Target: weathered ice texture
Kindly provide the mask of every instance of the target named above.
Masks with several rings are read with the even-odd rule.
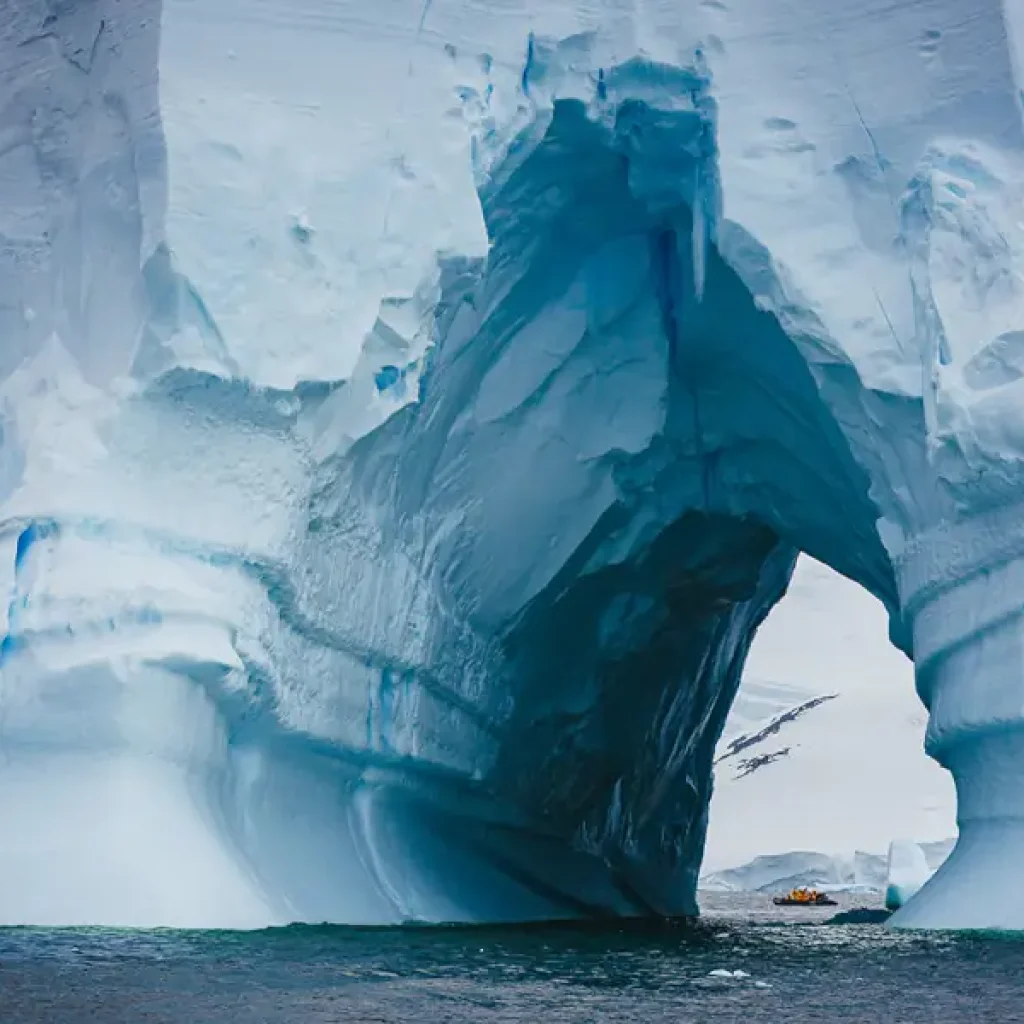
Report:
[[[892,640],[915,658],[919,693],[931,711],[927,748],[957,778],[961,839],[953,855],[899,919],[911,926],[1024,926],[1024,888],[976,889],[983,874],[1016,875],[1024,847],[1024,469],[1024,141],[1015,61],[1024,18],[991,0],[873,0],[852,6],[827,1],[533,0],[0,0],[0,584],[10,596],[0,604],[0,912],[5,922],[258,925],[288,921],[493,920],[693,912],[716,744],[755,629],[784,590],[800,549],[864,585],[890,609]]]

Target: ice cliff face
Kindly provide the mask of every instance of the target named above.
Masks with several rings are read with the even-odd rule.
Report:
[[[1024,901],[975,891],[970,880],[1008,867],[1024,846],[1021,804],[1024,388],[1022,127],[1015,48],[1024,26],[995,0],[860,4],[621,0],[606,4],[220,0],[28,0],[0,21],[0,581],[10,597],[0,610],[1,914],[4,921],[255,925],[290,920],[488,919],[689,912],[704,838],[713,752],[755,628],[784,590],[799,548],[857,580],[885,602],[931,713],[928,746],[958,783],[961,841],[945,867],[901,914],[908,925],[1022,925]]]

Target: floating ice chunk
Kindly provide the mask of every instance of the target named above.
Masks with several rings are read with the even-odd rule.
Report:
[[[889,846],[885,904],[887,909],[895,911],[907,903],[910,898],[927,882],[932,873],[923,850],[917,843],[906,840],[894,840]]]

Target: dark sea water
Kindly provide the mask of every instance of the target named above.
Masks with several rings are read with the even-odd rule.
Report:
[[[991,935],[892,933],[878,924],[830,924],[828,909],[776,911],[763,897],[704,897],[705,919],[688,925],[359,930],[333,927],[297,927],[249,933],[220,932],[0,929],[0,1023],[45,1022],[108,1024],[119,1022],[320,1024],[324,1022],[525,1022],[529,1024],[643,1022],[877,1021],[881,1022],[1024,1021],[1024,939]],[[750,977],[715,978],[711,970],[744,970]]]

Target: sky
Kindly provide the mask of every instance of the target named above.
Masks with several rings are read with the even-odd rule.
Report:
[[[955,800],[951,777],[922,751],[927,714],[915,691],[911,662],[888,642],[886,611],[873,596],[817,561],[802,556],[788,593],[773,611],[755,639],[742,684],[719,749],[734,736],[755,730],[779,712],[816,696],[839,695],[806,713],[751,752],[769,753],[788,749],[789,753],[741,778],[737,778],[737,759],[724,762],[717,769],[704,871],[740,866],[760,854],[804,850],[845,856],[856,850],[884,854],[892,838],[932,841],[955,835]]]

